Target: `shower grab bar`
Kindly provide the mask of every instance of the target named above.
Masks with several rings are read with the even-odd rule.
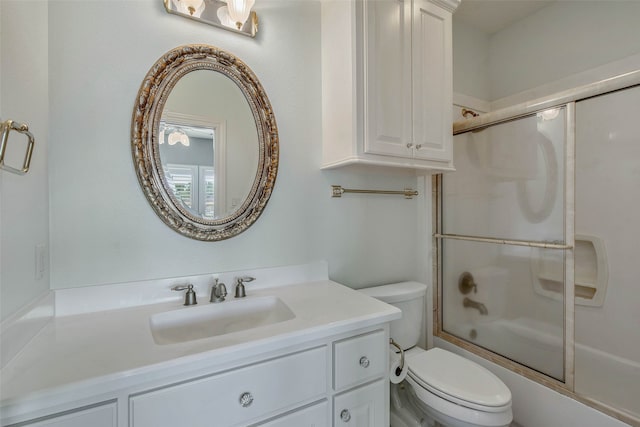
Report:
[[[19,175],[25,175],[29,170],[30,164],[35,143],[34,137],[29,130],[27,124],[21,124],[11,120],[7,120],[7,121],[0,123],[0,168]],[[18,169],[4,164],[6,151],[8,144],[8,140],[9,134],[12,130],[27,136],[28,140],[28,144],[22,169]]]
[[[466,235],[433,233],[433,237],[439,239],[448,239],[470,241],[486,243],[532,247],[548,249],[573,249],[573,246],[567,244],[555,242],[535,241],[492,238],[488,237],[479,237]]]
[[[341,197],[345,193],[375,194],[399,195],[403,195],[407,199],[411,199],[415,196],[418,196],[418,191],[408,188],[400,191],[384,190],[372,190],[350,189],[344,188],[339,185],[332,185],[332,197]]]

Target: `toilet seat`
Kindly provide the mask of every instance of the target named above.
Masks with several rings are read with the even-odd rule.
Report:
[[[408,366],[408,376],[413,386],[417,386],[426,390],[441,398],[460,406],[480,411],[494,413],[510,411],[511,405],[511,392],[502,381],[489,371],[477,364],[448,351],[438,348],[427,350],[415,348],[407,352],[406,359]],[[416,394],[423,394],[416,390]]]

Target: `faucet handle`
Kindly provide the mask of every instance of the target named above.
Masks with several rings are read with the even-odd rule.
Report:
[[[241,298],[246,297],[246,293],[245,289],[244,284],[255,280],[255,278],[253,277],[248,276],[244,276],[242,277],[236,278],[235,297],[236,298]]]
[[[467,272],[463,272],[459,277],[458,286],[460,292],[465,295],[468,294],[473,290],[474,293],[477,293],[477,286],[471,273]]]
[[[194,292],[194,287],[191,283],[186,285],[177,285],[171,288],[171,290],[175,291],[179,291],[188,290],[185,294],[185,301],[184,305],[187,306],[198,304],[197,303],[195,290]]]

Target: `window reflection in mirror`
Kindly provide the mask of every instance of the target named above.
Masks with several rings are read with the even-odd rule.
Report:
[[[225,144],[217,133],[221,125],[203,126],[192,125],[188,126],[180,125],[178,120],[170,120],[171,114],[166,114],[167,119],[160,122],[159,143],[159,151],[165,178],[170,188],[179,203],[194,215],[209,219],[214,219],[218,213],[226,211],[224,192],[224,188],[215,188],[220,185],[215,175],[225,176],[224,162],[215,163],[216,153],[224,152],[220,146]],[[191,122],[198,121],[191,118]]]

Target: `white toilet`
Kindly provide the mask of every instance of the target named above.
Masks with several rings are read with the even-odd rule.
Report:
[[[398,385],[392,385],[391,398],[391,427],[431,427],[440,425],[448,427],[508,427],[512,421],[511,392],[501,380],[486,369],[471,361],[452,353],[439,348],[425,350],[417,347],[423,321],[427,285],[415,282],[399,283],[362,289],[359,291],[397,307],[403,312],[402,318],[391,323],[390,330],[391,338],[405,350],[405,361],[408,365],[407,379]]]

